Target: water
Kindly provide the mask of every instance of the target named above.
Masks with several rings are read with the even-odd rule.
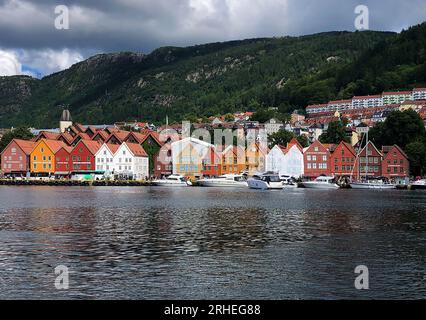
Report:
[[[172,189],[143,188],[0,187],[0,299],[317,299],[383,299],[426,298],[426,192],[345,190],[329,191],[296,189],[287,191],[270,192],[192,188]],[[370,274],[370,291],[359,291],[354,288],[355,268],[358,264],[368,266]],[[59,265],[67,266],[70,272],[69,291],[56,291],[54,268]]]

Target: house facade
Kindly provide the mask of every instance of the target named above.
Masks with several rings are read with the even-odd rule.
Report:
[[[119,145],[113,144],[108,144],[104,143],[99,149],[97,153],[95,154],[96,164],[96,171],[103,172],[107,174],[107,176],[112,174],[113,176],[115,167],[114,166],[114,156],[117,151],[118,151],[119,147]]]
[[[55,140],[49,140],[41,139],[35,146],[30,155],[30,171],[37,175],[49,175],[54,174],[56,166],[55,165],[55,154],[62,148],[67,146],[64,142]]]
[[[331,159],[331,166],[332,174],[337,177],[357,177],[358,169],[358,161],[356,152],[352,145],[348,143],[342,141],[340,144],[332,148]]]
[[[64,146],[57,151],[55,155],[55,176],[69,177],[71,174],[71,156],[70,156],[72,149],[72,147]]]
[[[357,169],[360,177],[380,177],[382,174],[382,161],[383,155],[371,141],[360,151],[359,156],[358,167]]]
[[[113,156],[113,170],[115,178],[125,178],[135,180],[143,180],[149,177],[149,160],[148,156],[142,146],[138,144],[128,143],[122,143]]]
[[[30,170],[30,155],[32,151],[36,144],[34,141],[28,141],[17,139],[13,139],[9,144],[3,151],[1,154],[1,170],[5,175],[20,176],[25,176]]]
[[[323,145],[320,141],[315,141],[312,145],[304,150],[304,176],[308,178],[315,179],[321,175],[325,175],[330,176],[332,172],[330,165],[330,145]]]
[[[410,171],[410,165],[408,157],[404,151],[398,146],[394,145],[395,146],[383,146],[382,149],[383,158],[381,167],[382,171],[382,176],[394,181],[398,184],[405,184],[409,182]]]
[[[71,159],[70,167],[72,172],[79,172],[77,173],[85,172],[89,172],[96,171],[96,155],[102,145],[98,141],[86,140],[80,140],[72,150],[70,154],[70,161]]]
[[[296,139],[294,139],[285,147],[278,145],[273,148],[269,153],[266,158],[266,171],[270,171],[277,172],[281,175],[285,175],[294,177],[298,178],[304,175],[304,159],[303,148]]]

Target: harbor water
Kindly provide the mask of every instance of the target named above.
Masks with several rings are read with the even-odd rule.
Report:
[[[426,191],[321,190],[295,189],[280,191],[258,191],[246,189],[129,187],[50,187],[36,186],[20,187],[0,186],[0,299],[372,299],[424,299],[426,295]],[[355,288],[355,268],[361,264],[369,268],[370,289],[361,291]],[[69,290],[58,290],[55,286],[56,266],[65,266],[69,271]]]

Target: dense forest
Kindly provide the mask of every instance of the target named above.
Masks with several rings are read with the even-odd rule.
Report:
[[[169,47],[161,48],[147,55],[136,53],[120,53],[97,55],[73,66],[67,70],[48,76],[40,80],[24,76],[0,77],[0,127],[24,125],[39,127],[56,126],[63,106],[68,105],[75,121],[90,124],[101,124],[134,119],[163,123],[167,113],[171,121],[188,120],[239,111],[257,111],[274,107],[283,115],[312,103],[322,103],[337,98],[348,98],[356,94],[375,93],[390,89],[405,89],[426,84],[426,23],[397,34],[388,32],[332,32],[300,37],[292,37],[256,39],[209,44],[185,48]]]

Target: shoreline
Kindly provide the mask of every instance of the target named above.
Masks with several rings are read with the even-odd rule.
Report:
[[[0,180],[0,186],[53,186],[67,186],[74,187],[78,186],[83,187],[129,187],[146,187],[153,186],[152,182],[136,181],[82,181],[60,180],[45,181],[43,180]]]

